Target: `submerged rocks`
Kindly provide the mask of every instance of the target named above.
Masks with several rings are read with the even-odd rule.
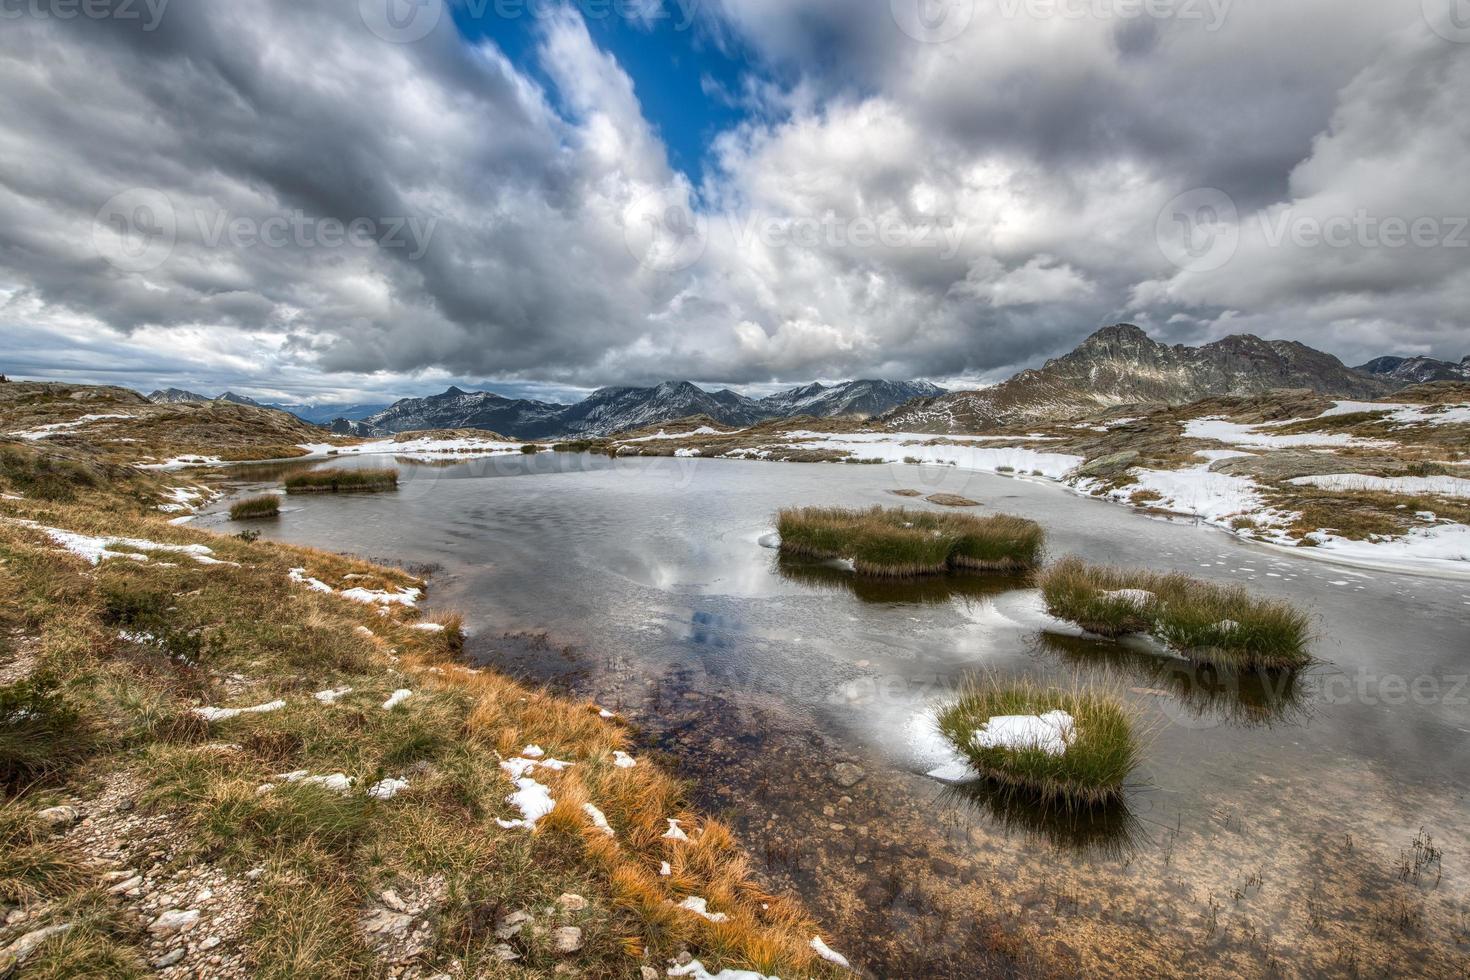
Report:
[[[830,780],[841,788],[848,788],[854,786],[863,780],[867,774],[862,768],[852,763],[842,762],[834,766],[829,775]]]

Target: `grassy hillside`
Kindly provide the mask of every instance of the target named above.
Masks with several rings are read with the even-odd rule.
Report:
[[[63,436],[0,444],[0,800],[0,975],[19,963],[22,976],[436,976],[647,976],[686,952],[716,971],[727,966],[795,977],[829,973],[810,945],[817,928],[800,908],[753,883],[745,853],[724,827],[689,808],[684,786],[638,752],[634,732],[614,717],[462,663],[460,620],[450,612],[425,615],[412,601],[431,586],[405,573],[322,552],[201,533],[169,524],[156,507],[180,480],[115,462],[144,452],[121,440],[152,432],[151,454],[266,454],[303,431],[269,413],[229,406],[147,406],[117,390],[11,385],[0,407],[0,432],[23,431],[92,414],[130,414],[128,420],[94,420]],[[228,447],[204,438],[204,426],[223,419]]]

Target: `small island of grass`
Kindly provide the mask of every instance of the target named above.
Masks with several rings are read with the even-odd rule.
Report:
[[[802,508],[781,510],[777,519],[783,553],[813,558],[850,560],[858,574],[891,577],[907,577],[942,573],[958,569],[986,571],[1019,572],[1037,568],[1043,555],[1044,533],[1035,522],[1007,515],[982,517],[875,508],[868,510],[836,508]]]
[[[229,512],[230,519],[235,521],[278,517],[280,512],[279,499],[277,495],[269,494],[244,499],[232,505]]]
[[[1130,633],[1149,633],[1194,661],[1242,669],[1295,669],[1311,663],[1306,647],[1310,637],[1310,617],[1287,602],[1257,598],[1240,586],[1211,584],[1179,573],[1164,573],[1089,565],[1071,556],[1040,573],[1038,579],[1049,613],[1099,635],[1115,638]]]
[[[1045,688],[1029,682],[1006,685],[981,682],[969,688],[938,714],[938,729],[981,776],[1008,789],[1029,794],[1045,804],[1076,808],[1097,806],[1121,798],[1124,782],[1140,760],[1141,744],[1132,716],[1119,699],[1101,691],[1074,692]]]
[[[399,476],[394,468],[365,468],[361,469],[330,468],[309,471],[289,476],[284,483],[287,493],[366,493],[396,490]]]

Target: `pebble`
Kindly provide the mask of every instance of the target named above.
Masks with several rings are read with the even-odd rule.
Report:
[[[53,829],[61,829],[79,822],[80,814],[76,807],[65,805],[46,808],[35,813],[36,818]]]
[[[571,912],[577,912],[585,910],[588,904],[586,899],[579,895],[571,893],[564,893],[557,899],[557,903],[566,911]]]
[[[152,962],[152,966],[156,969],[164,969],[177,963],[183,959],[186,951],[181,947],[172,950]]]
[[[866,777],[863,769],[851,763],[844,762],[836,764],[831,771],[831,780],[842,788],[849,788],[862,781]]]
[[[556,952],[563,955],[573,953],[581,949],[583,945],[583,934],[580,928],[572,926],[556,928],[552,933],[552,939]]]
[[[159,934],[167,934],[186,929],[192,926],[198,921],[200,914],[198,910],[186,910],[170,909],[162,914],[148,927],[149,931]]]
[[[505,916],[496,923],[495,936],[499,939],[509,939],[519,934],[526,923],[531,921],[532,917],[524,911],[516,911]]]

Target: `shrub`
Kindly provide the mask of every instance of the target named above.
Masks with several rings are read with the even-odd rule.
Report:
[[[90,731],[78,712],[60,693],[58,682],[51,675],[39,674],[24,680],[0,687],[0,786],[10,789],[54,774],[67,768],[85,756],[93,745]]]
[[[280,511],[279,496],[272,494],[250,497],[231,506],[229,513],[230,519],[234,521],[265,518],[271,518],[279,516]]]
[[[532,444],[526,444],[520,447],[520,452],[525,455],[533,455],[539,452],[539,446]]]
[[[837,508],[783,509],[777,519],[783,553],[818,558],[849,559],[860,574],[899,577],[941,573],[958,568],[998,571],[1019,571],[1033,568],[1039,563],[1044,535],[1036,523],[1005,515],[982,517],[875,508],[866,511]]]
[[[296,474],[286,478],[285,485],[288,493],[334,493],[379,492],[397,489],[398,471],[392,468],[366,468],[362,469],[328,468]]]
[[[973,684],[938,714],[939,730],[982,776],[1003,786],[1033,794],[1043,802],[1074,807],[1098,805],[1121,797],[1125,780],[1140,761],[1141,747],[1132,717],[1119,698],[1099,690],[1072,691],[1044,688],[1030,682],[1007,684],[985,682]],[[976,734],[994,718],[1005,716],[1040,716],[1059,711],[1070,717],[1060,728],[1066,735],[1065,750],[1053,753],[1036,741],[986,746],[977,743]]]
[[[1091,566],[1072,556],[1043,571],[1037,578],[1049,612],[1099,635],[1113,638],[1131,633],[1150,633],[1193,660],[1246,669],[1300,668],[1311,662],[1306,646],[1310,638],[1310,617],[1286,602],[1256,598],[1239,586],[1208,583],[1180,574]]]

